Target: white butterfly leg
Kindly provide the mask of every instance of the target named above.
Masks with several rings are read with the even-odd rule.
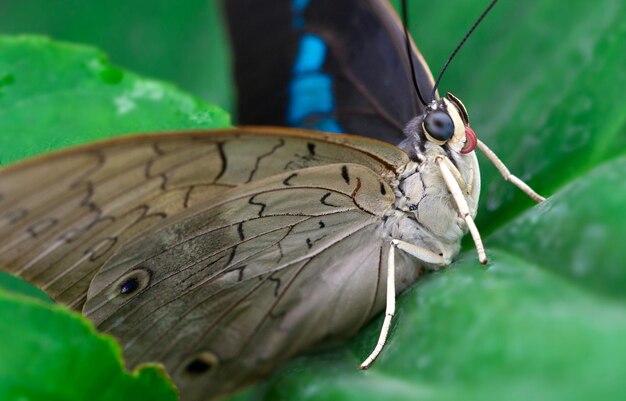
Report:
[[[391,322],[392,319],[395,313],[395,245],[393,240],[389,249],[387,268],[387,297],[385,317],[383,323],[377,344],[372,352],[360,366],[360,369],[367,370],[381,352],[386,342]]]
[[[520,189],[532,199],[538,202],[542,202],[546,199],[538,194],[524,182],[520,179],[511,173],[501,160],[497,156],[490,148],[481,141],[477,139],[477,146],[499,171],[504,179],[510,182],[516,186]]]
[[[386,342],[391,324],[392,319],[395,313],[395,248],[397,247],[422,261],[430,264],[444,266],[449,264],[450,260],[424,248],[419,247],[404,241],[393,239],[389,251],[387,267],[387,294],[386,311],[385,316],[377,344],[372,352],[360,366],[360,369],[368,369],[371,364],[376,360],[383,348]]]
[[[446,158],[439,156],[435,158],[445,182],[453,197],[461,215],[465,221],[474,241],[479,258],[480,264],[487,264],[487,259],[481,237],[470,213],[469,206],[455,177],[446,163]]]

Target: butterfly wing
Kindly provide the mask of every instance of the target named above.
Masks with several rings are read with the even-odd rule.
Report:
[[[223,0],[231,37],[235,64],[235,77],[238,89],[238,117],[240,123],[282,125],[311,128],[329,132],[348,132],[379,139],[395,144],[404,139],[403,129],[410,119],[423,112],[423,107],[417,99],[413,84],[403,28],[396,13],[386,0],[280,0],[271,4],[258,0]],[[430,94],[434,84],[429,68],[415,46],[411,43],[418,85],[424,94]]]
[[[131,137],[84,146],[35,159],[0,170],[0,266],[45,288],[54,299],[82,310],[102,328],[120,338],[129,364],[156,360],[164,362],[187,399],[205,399],[207,394],[222,394],[262,377],[290,356],[323,340],[350,335],[382,307],[381,261],[385,261],[381,227],[383,211],[391,206],[394,196],[389,184],[408,161],[407,155],[392,145],[365,138],[266,127]],[[137,286],[146,284],[133,296],[119,296],[126,278],[135,278]],[[409,284],[414,278],[414,268],[398,269]],[[220,367],[203,373],[216,362]]]
[[[386,180],[370,168],[357,164],[331,164],[290,171],[241,185],[223,192],[220,198],[180,214],[166,225],[150,232],[124,247],[106,263],[93,280],[84,311],[101,329],[116,336],[123,344],[127,362],[132,366],[145,361],[162,360],[178,385],[184,400],[203,400],[219,394],[229,393],[268,374],[286,359],[319,343],[351,335],[384,306],[387,244],[383,240],[383,214],[393,206],[394,195]],[[404,277],[402,288],[414,280],[417,270],[407,264],[399,268],[399,275]],[[133,277],[137,286],[131,294],[120,291]]]
[[[404,163],[406,156],[396,148],[374,141],[347,136],[327,136],[276,128],[240,128],[232,130],[137,136],[88,145],[29,160],[0,170],[0,267],[44,288],[53,299],[81,310],[91,279],[106,260],[123,244],[140,233],[162,224],[180,212],[220,194],[227,188],[289,170],[337,162],[340,158],[365,165],[382,175],[389,174]]]

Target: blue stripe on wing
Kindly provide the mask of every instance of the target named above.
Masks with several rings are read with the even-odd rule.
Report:
[[[304,20],[303,13],[305,8],[307,7],[310,0],[292,0],[292,11],[294,16],[293,20],[293,24],[294,28],[301,29],[304,27]]]
[[[327,46],[319,36],[309,33],[304,33],[301,38],[293,69],[293,76],[289,86],[289,101],[287,115],[288,124],[292,126],[315,129],[323,131],[340,133],[342,130],[338,122],[333,115],[335,107],[335,100],[333,92],[333,79],[322,70],[327,54]],[[304,25],[303,12],[310,0],[293,0],[292,7],[294,14],[294,28],[301,29]]]

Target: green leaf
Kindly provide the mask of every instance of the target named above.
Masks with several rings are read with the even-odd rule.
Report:
[[[151,132],[181,129],[225,127],[229,125],[229,116],[217,107],[208,105],[198,99],[183,93],[171,85],[143,78],[114,66],[109,63],[103,53],[93,48],[52,42],[44,37],[0,37],[0,145],[0,161],[4,164],[31,155],[75,144],[132,132]]]
[[[0,3],[0,33],[11,34],[37,33],[50,36],[58,40],[89,44],[105,51],[115,63],[138,73],[173,82],[205,100],[230,110],[234,95],[230,89],[230,70],[228,49],[217,0],[189,0],[176,2],[160,1],[148,3],[144,0],[65,0],[61,3],[47,0],[5,0]]]
[[[131,374],[124,370],[120,347],[111,337],[98,334],[90,323],[78,314],[70,312],[64,307],[51,305],[29,298],[0,290],[0,364],[0,400],[82,401],[87,399],[96,401],[117,400],[155,400],[164,401],[177,399],[177,392],[161,367],[154,365],[141,367]]]
[[[575,284],[608,296],[626,300],[626,251],[622,245],[626,224],[626,214],[624,210],[626,203],[626,157],[622,157],[599,167],[568,185],[543,204],[531,210],[504,226],[489,237],[489,244],[514,254],[523,255],[531,262],[561,275]]]
[[[0,291],[12,292],[14,293],[33,298],[50,303],[54,302],[40,289],[28,283],[20,278],[2,271],[0,271]]]

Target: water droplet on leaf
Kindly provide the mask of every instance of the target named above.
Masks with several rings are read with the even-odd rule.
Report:
[[[110,64],[110,62],[104,57],[100,57],[90,60],[87,64],[88,68],[107,84],[116,84],[122,81],[124,76],[124,72],[120,69]]]

